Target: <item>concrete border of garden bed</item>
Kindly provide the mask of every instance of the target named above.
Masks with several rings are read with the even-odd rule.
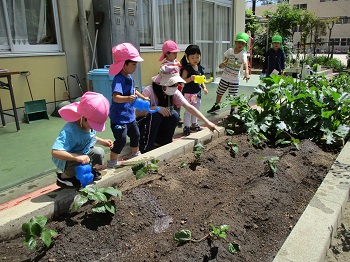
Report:
[[[14,237],[21,233],[21,227],[23,223],[27,222],[34,216],[44,216],[50,218],[67,212],[77,192],[71,189],[58,189],[29,200],[24,201],[19,204],[4,210],[0,211],[0,241]],[[124,161],[122,167],[115,169],[107,169],[102,172],[103,178],[95,183],[99,187],[116,186],[126,181],[135,181],[135,177],[130,167],[132,163],[142,161],[153,159],[160,159],[158,165],[160,166],[172,158],[192,152],[195,144],[199,142],[205,145],[213,141],[219,137],[225,134],[223,127],[218,127],[221,133],[213,132],[206,128],[198,133],[193,133],[189,136],[180,138],[172,143],[161,147],[141,155],[130,160]]]
[[[331,169],[320,186],[276,256],[273,262],[298,262],[303,261],[314,262],[323,262],[337,228],[340,224],[342,213],[347,203],[350,189],[350,142],[347,142],[338,156]],[[58,189],[35,198],[23,202],[17,205],[0,212],[0,240],[11,238],[21,233],[21,225],[34,216],[44,216],[51,218],[68,211],[71,204],[76,194],[75,190],[63,189]],[[125,166],[114,170],[107,170],[103,171],[103,178],[95,184],[99,187],[115,186],[126,181],[131,181],[135,179],[130,167],[135,161],[143,161],[151,159],[160,159],[159,166],[175,157],[192,152],[194,146],[198,141],[203,144],[207,144],[224,135],[224,128],[220,127],[221,133],[213,133],[206,129],[182,138],[172,143],[132,159],[124,162]]]

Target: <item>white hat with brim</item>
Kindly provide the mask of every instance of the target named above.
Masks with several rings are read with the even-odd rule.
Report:
[[[166,74],[160,73],[159,75],[161,79],[160,80],[160,85],[165,86],[172,86],[178,83],[186,83],[184,79],[179,76],[181,75],[177,74]]]

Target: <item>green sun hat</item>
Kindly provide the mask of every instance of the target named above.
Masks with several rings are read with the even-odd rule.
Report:
[[[235,41],[244,42],[246,44],[248,44],[249,39],[249,35],[243,32],[241,32],[237,34],[235,40]]]
[[[276,35],[272,37],[272,43],[278,43],[282,44],[282,37],[280,35]]]

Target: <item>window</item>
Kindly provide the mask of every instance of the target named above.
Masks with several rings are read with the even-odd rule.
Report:
[[[307,4],[296,4],[293,6],[297,9],[301,9],[306,10],[307,8]]]
[[[347,45],[350,46],[350,38],[347,38]]]
[[[342,46],[346,46],[347,40],[346,38],[341,38],[340,45]]]
[[[191,43],[192,33],[192,22],[193,17],[192,6],[192,0],[158,0],[152,1],[138,0],[139,16],[138,15],[140,44],[142,47],[151,46],[158,47],[166,41],[170,39],[174,40],[178,45],[187,45]]]
[[[138,2],[139,13],[138,17],[139,29],[139,34],[140,46],[152,46],[153,41],[153,36],[152,31],[153,33],[152,26],[152,6],[150,1],[146,1],[140,0]]]
[[[58,32],[59,32],[56,0],[4,0],[0,2],[0,51],[23,52],[57,52],[61,50],[58,38]]]

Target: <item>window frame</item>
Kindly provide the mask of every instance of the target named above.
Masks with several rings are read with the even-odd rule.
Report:
[[[9,53],[13,54],[18,53],[24,53],[28,54],[33,53],[55,53],[63,51],[60,31],[60,27],[58,9],[57,0],[47,0],[51,1],[53,14],[53,22],[54,22],[57,44],[49,44],[27,45],[22,46],[13,44],[12,39],[10,23],[8,14],[7,9],[7,5],[6,0],[1,0],[0,3],[3,8],[3,16],[5,20],[5,26],[7,35],[8,45],[0,45],[0,55],[3,54]]]

